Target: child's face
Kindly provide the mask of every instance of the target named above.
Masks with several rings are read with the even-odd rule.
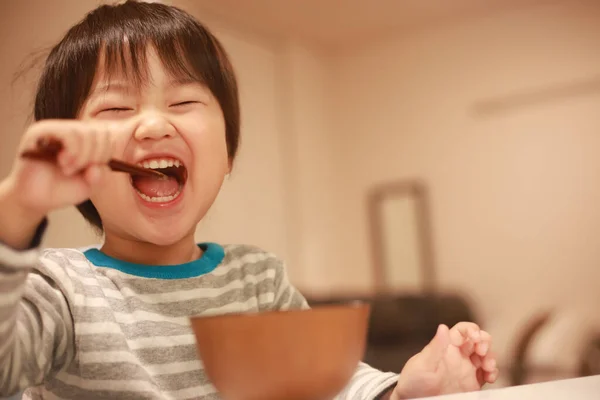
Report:
[[[109,82],[104,71],[100,70],[90,93],[79,115],[82,120],[102,120],[122,122],[131,128],[128,133],[114,137],[114,157],[133,163],[141,163],[153,168],[173,166],[167,170],[177,175],[167,180],[132,180],[128,174],[110,173],[100,187],[96,188],[91,198],[101,217],[107,239],[111,236],[123,239],[163,245],[173,244],[193,234],[196,226],[213,203],[230,168],[226,145],[225,124],[221,108],[209,90],[197,82],[183,82],[171,79],[151,46],[148,51],[148,84],[136,88],[132,82],[117,74],[112,74]]]

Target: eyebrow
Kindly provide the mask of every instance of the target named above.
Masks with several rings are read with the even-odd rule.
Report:
[[[125,82],[117,81],[105,83],[100,84],[94,88],[92,92],[90,93],[89,98],[93,98],[102,93],[107,93],[105,92],[113,91],[123,93],[131,93],[133,89],[131,85],[130,85]]]

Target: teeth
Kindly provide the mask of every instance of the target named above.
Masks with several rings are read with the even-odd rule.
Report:
[[[179,167],[183,164],[178,160],[164,158],[166,159],[160,159],[146,160],[138,164],[140,166],[147,169],[161,169],[176,166],[174,167]]]
[[[176,192],[175,194],[171,196],[159,197],[151,197],[144,194],[136,190],[136,191],[140,197],[146,201],[156,203],[164,203],[172,201],[178,197],[180,195],[181,191]]]

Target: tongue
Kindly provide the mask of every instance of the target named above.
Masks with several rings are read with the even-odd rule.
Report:
[[[179,189],[179,182],[174,177],[162,178],[137,177],[133,179],[133,186],[141,193],[152,198],[159,197],[166,197],[175,195]]]

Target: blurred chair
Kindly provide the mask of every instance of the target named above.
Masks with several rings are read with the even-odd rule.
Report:
[[[512,386],[580,377],[588,375],[600,375],[600,333],[586,310],[565,310],[545,311],[531,317],[517,335],[515,342],[510,370],[510,385]]]
[[[579,376],[593,376],[600,375],[600,332],[599,332],[589,339],[588,343],[583,352],[579,369]]]

